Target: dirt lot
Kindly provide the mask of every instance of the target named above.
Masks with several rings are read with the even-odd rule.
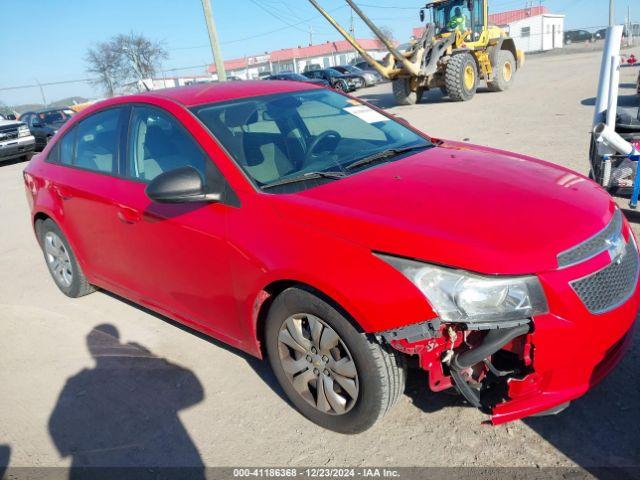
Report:
[[[99,292],[75,301],[60,294],[50,279],[31,231],[21,179],[22,163],[0,166],[0,216],[3,224],[0,245],[0,467],[3,452],[9,452],[9,466],[68,466],[74,458],[108,465],[120,461],[117,448],[134,443],[154,446],[149,454],[160,465],[399,466],[579,466],[588,470],[597,466],[640,466],[640,336],[618,369],[597,388],[556,417],[534,418],[495,428],[480,424],[487,418],[452,395],[430,393],[420,372],[412,372],[406,394],[395,409],[372,430],[351,438],[323,430],[307,421],[287,404],[266,365],[107,294]],[[501,94],[480,92],[471,103],[449,103],[434,91],[418,106],[388,108],[432,135],[510,149],[541,157],[586,173],[588,140],[600,54],[594,53],[531,57],[512,90]],[[87,348],[88,333],[102,323],[118,330],[121,346],[104,347],[96,362]],[[389,84],[362,91],[361,96],[385,108],[392,106]],[[632,87],[638,68],[623,68],[621,103],[635,103]]]

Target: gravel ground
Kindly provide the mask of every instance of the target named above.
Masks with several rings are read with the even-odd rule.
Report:
[[[487,418],[452,395],[430,393],[422,372],[412,371],[407,391],[396,408],[372,429],[357,436],[344,436],[320,429],[306,420],[286,403],[267,365],[101,291],[75,301],[62,296],[51,281],[31,231],[21,179],[22,163],[0,166],[0,217],[4,221],[0,244],[0,467],[8,457],[10,466],[67,466],[84,460],[100,464],[127,463],[118,453],[122,445],[148,445],[147,458],[157,465],[257,466],[531,466],[536,467],[575,466],[589,470],[599,466],[640,466],[640,341],[637,335],[632,350],[609,378],[558,416],[529,419],[494,428],[481,424]],[[589,134],[600,56],[596,52],[568,55],[531,57],[512,90],[499,94],[481,91],[471,103],[449,103],[436,92],[428,94],[422,104],[409,107],[393,107],[388,83],[362,91],[359,95],[403,117],[434,136],[524,152],[586,173]],[[623,68],[621,102],[629,105],[636,101],[631,87],[638,68]],[[119,336],[119,345],[101,345],[102,334],[90,331],[102,323]]]

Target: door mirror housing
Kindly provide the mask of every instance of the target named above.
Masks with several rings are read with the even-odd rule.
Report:
[[[200,173],[194,168],[190,166],[186,166],[163,173],[153,179],[147,186],[145,192],[148,198],[154,202],[161,203],[180,203],[203,202],[219,202],[222,198],[222,192],[207,192],[204,182]]]

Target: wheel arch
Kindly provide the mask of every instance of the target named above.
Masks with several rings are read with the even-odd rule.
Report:
[[[39,228],[40,224],[48,219],[55,223],[57,227],[61,230],[72,249],[75,257],[83,271],[87,272],[87,266],[82,255],[74,241],[66,230],[63,224],[53,212],[42,209],[35,211],[32,215],[32,226],[38,243],[40,246],[40,233]]]
[[[253,310],[251,319],[253,330],[253,339],[255,342],[255,353],[261,358],[265,358],[265,326],[270,307],[276,297],[289,288],[297,288],[304,290],[317,296],[337,310],[359,333],[365,333],[365,329],[345,307],[331,296],[320,289],[308,283],[299,280],[287,279],[282,279],[273,281],[267,285],[257,294],[253,304]]]
[[[498,43],[492,48],[489,54],[490,62],[493,68],[495,68],[497,60],[498,52],[504,50],[508,51],[512,54],[515,61],[516,70],[520,68],[520,63],[518,58],[518,54],[515,42],[512,37],[505,37],[499,39]]]

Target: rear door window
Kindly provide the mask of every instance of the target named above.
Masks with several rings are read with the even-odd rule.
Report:
[[[75,127],[75,155],[73,155],[73,165],[82,168],[94,171],[113,174],[117,173],[120,128],[123,108],[112,108],[94,114],[83,120]],[[63,149],[61,144],[61,162],[63,159]]]

